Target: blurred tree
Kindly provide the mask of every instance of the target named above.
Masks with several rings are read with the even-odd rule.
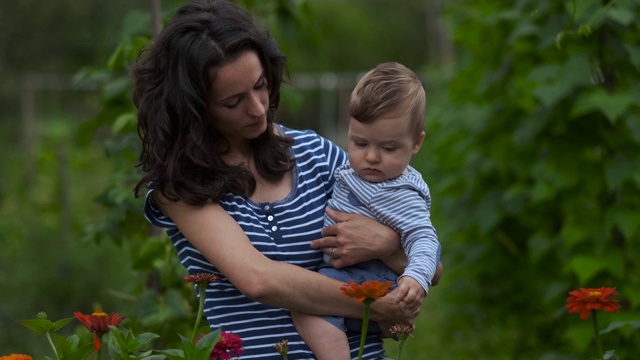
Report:
[[[637,262],[640,246],[640,76],[640,3],[608,1],[542,1],[524,0],[501,2],[483,0],[449,2],[449,18],[454,27],[459,63],[452,81],[441,84],[448,96],[430,104],[431,129],[421,167],[434,192],[434,215],[442,241],[446,272],[442,287],[447,290],[443,308],[447,321],[439,328],[440,336],[455,339],[468,346],[442,349],[441,358],[510,359],[518,358],[569,359],[594,355],[592,324],[567,314],[564,306],[568,291],[581,287],[617,286],[623,306],[620,314],[600,316],[600,325],[615,321],[620,328],[603,336],[605,349],[615,349],[620,358],[634,358],[639,352],[640,336],[636,322],[640,317],[640,269]]]

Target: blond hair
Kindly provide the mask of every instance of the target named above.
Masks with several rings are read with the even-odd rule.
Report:
[[[399,115],[410,114],[410,130],[417,138],[424,129],[426,101],[426,95],[420,79],[413,71],[401,64],[394,62],[381,63],[375,68],[366,73],[353,90],[349,105],[349,115],[357,121],[365,123],[373,122],[378,118],[395,112]]]

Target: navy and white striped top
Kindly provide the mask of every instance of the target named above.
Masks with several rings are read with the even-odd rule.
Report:
[[[409,165],[408,171],[393,179],[375,183],[364,181],[347,163],[336,169],[336,182],[332,198],[328,202],[328,207],[341,212],[359,214],[372,218],[392,229],[400,235],[402,244],[409,261],[407,266],[402,276],[409,276],[416,280],[427,293],[439,261],[441,249],[434,228],[430,219],[431,198],[429,189],[419,172]],[[335,223],[330,217],[325,216],[325,226]]]
[[[220,204],[240,225],[256,249],[272,260],[294,264],[314,271],[322,261],[322,253],[309,247],[310,241],[320,238],[323,226],[324,210],[333,189],[335,168],[347,161],[347,154],[336,145],[312,131],[300,131],[279,126],[280,132],[296,140],[291,150],[297,162],[294,168],[292,191],[285,199],[271,203],[256,203],[248,199],[230,194],[225,195]],[[153,225],[165,228],[176,249],[180,260],[190,274],[209,272],[221,277],[223,281],[211,284],[207,287],[204,313],[212,329],[220,328],[224,331],[233,332],[242,338],[244,351],[240,359],[282,360],[273,345],[287,338],[289,350],[288,358],[292,360],[308,360],[315,359],[312,353],[302,341],[291,321],[289,310],[264,305],[247,298],[240,292],[190,244],[170,218],[164,216],[154,202],[150,190],[147,194],[144,215]],[[383,342],[374,335],[367,339],[364,359],[384,359]],[[359,343],[359,334],[350,337],[352,358],[357,359]]]

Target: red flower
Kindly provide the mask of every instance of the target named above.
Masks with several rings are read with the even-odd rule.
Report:
[[[104,334],[110,331],[108,325],[117,326],[126,318],[123,316],[121,317],[116,313],[109,315],[102,311],[98,310],[93,313],[94,314],[88,315],[83,314],[80,312],[74,312],[74,315],[78,321],[88,329],[93,334],[94,340],[94,350],[100,350],[101,346],[100,337]]]
[[[582,288],[578,290],[569,291],[570,296],[567,300],[567,308],[569,313],[575,313],[580,312],[580,318],[584,320],[588,318],[592,310],[602,310],[613,313],[617,311],[620,306],[618,300],[610,300],[610,297],[618,295],[615,288],[601,287],[603,288]]]
[[[351,298],[355,298],[357,302],[365,302],[366,300],[373,301],[386,295],[388,292],[392,282],[388,281],[383,283],[378,280],[368,280],[359,285],[351,280],[348,284],[343,284],[340,289],[344,295]]]
[[[221,280],[220,279],[219,277],[211,273],[198,273],[200,274],[188,275],[184,277],[184,281],[188,283],[195,283],[199,285],[200,286],[205,286],[209,283],[217,282]]]
[[[221,331],[220,338],[213,349],[210,355],[210,359],[217,360],[228,360],[232,359],[232,354],[234,357],[238,357],[245,351],[240,345],[243,341],[240,337],[231,332],[227,332]],[[205,335],[198,336],[196,343]]]
[[[20,354],[10,354],[12,355],[5,356],[1,356],[0,359],[1,360],[32,360],[32,357],[28,355]]]

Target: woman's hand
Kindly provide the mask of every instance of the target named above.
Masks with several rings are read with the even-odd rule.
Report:
[[[396,232],[372,219],[361,215],[338,212],[327,208],[325,213],[337,223],[325,228],[322,233],[323,238],[311,242],[311,248],[320,249],[332,258],[331,263],[336,268],[354,265],[354,264],[373,259],[381,259],[396,272],[402,273],[407,263],[407,259],[401,246],[399,237]]]

